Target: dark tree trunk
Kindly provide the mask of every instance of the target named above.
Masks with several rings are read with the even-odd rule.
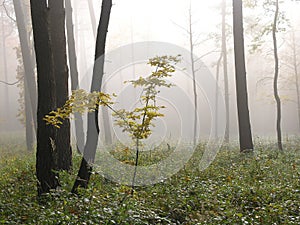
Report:
[[[49,112],[56,109],[55,86],[55,80],[53,66],[52,51],[50,41],[49,18],[49,11],[46,0],[30,0],[33,31],[34,37],[34,43],[36,55],[37,71],[38,91],[37,126],[37,142],[36,165],[36,171],[38,182],[37,188],[39,197],[42,193],[47,193],[52,189],[56,189],[59,184],[58,179],[58,175],[53,171],[55,168],[53,153],[55,150],[54,146],[55,132],[54,127],[46,125],[46,123],[43,119]]]
[[[28,150],[33,150],[33,145],[34,141],[33,134],[33,123],[35,132],[37,127],[36,122],[36,109],[37,105],[36,100],[37,100],[36,91],[36,83],[34,69],[31,59],[32,57],[28,36],[27,25],[26,27],[25,20],[24,11],[20,0],[13,0],[19,36],[21,48],[23,62],[25,74],[24,79],[24,90],[26,122],[26,141]]]
[[[222,0],[222,49],[223,65],[224,85],[224,91],[225,101],[226,119],[225,134],[224,139],[226,143],[229,143],[230,128],[229,126],[230,122],[229,113],[229,96],[228,77],[228,73],[227,64],[228,66],[227,57],[227,49],[226,30],[226,0]]]
[[[282,143],[281,124],[281,102],[278,91],[278,87],[279,67],[278,51],[277,46],[277,39],[276,35],[277,31],[277,27],[279,8],[279,4],[278,0],[276,0],[276,8],[274,16],[274,20],[272,28],[272,33],[274,49],[274,60],[275,64],[274,81],[273,83],[274,95],[276,101],[277,111],[277,118],[276,123],[277,139],[278,149],[281,150],[283,150]]]
[[[64,0],[49,0],[50,20],[50,30],[52,50],[54,67],[54,71],[56,87],[56,103],[57,107],[62,107],[68,99],[68,72],[66,50],[65,22],[65,17]],[[56,129],[56,134],[55,141],[56,149],[55,160],[57,165],[57,170],[70,170],[72,165],[72,152],[70,144],[70,122],[67,118],[61,125],[59,129]]]
[[[247,84],[246,75],[245,60],[244,47],[243,24],[242,0],[233,0],[233,23],[234,45],[235,64],[236,84],[237,105],[238,113],[239,139],[240,143],[240,150],[242,151],[253,150],[253,146],[251,130],[250,119],[248,107]]]
[[[72,189],[72,193],[76,193],[79,186],[85,188],[87,188],[91,173],[92,169],[92,164],[94,161],[98,140],[99,133],[98,116],[98,109],[94,112],[88,113],[88,120],[87,139],[84,150],[84,156],[83,156],[77,178]],[[112,4],[112,0],[103,0],[102,3],[101,13],[100,20],[97,33],[96,47],[95,54],[95,61],[93,70],[93,74],[91,88],[91,92],[97,91],[101,91],[102,79],[104,71],[104,59],[106,40],[109,21]]]
[[[66,24],[67,30],[68,52],[68,56],[70,69],[71,81],[71,90],[77,90],[79,87],[77,61],[75,43],[74,32],[73,28],[72,9],[71,2],[70,0],[66,0],[65,2],[66,12]],[[82,117],[79,113],[75,113],[74,118],[75,116],[75,128],[76,144],[78,152],[83,152],[84,144],[84,138],[83,121]]]

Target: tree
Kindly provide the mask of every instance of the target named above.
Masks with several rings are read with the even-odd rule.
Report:
[[[233,27],[234,45],[235,65],[236,87],[238,118],[239,133],[240,151],[242,152],[248,150],[253,150],[253,146],[251,130],[250,119],[248,107],[247,84],[246,76],[245,59],[244,46],[243,23],[243,6],[242,0],[233,0]]]
[[[54,71],[55,81],[56,107],[62,107],[68,98],[68,72],[66,50],[65,22],[65,17],[64,0],[49,0],[49,6],[50,36],[53,57]],[[55,153],[56,169],[61,170],[70,170],[72,165],[72,152],[70,144],[70,121],[67,119],[64,124],[62,124],[61,128],[56,130],[55,143],[56,150]]]
[[[229,132],[230,134],[229,126],[230,122],[229,115],[229,96],[228,77],[228,70],[227,66],[228,64],[227,59],[227,55],[226,30],[226,0],[222,0],[222,52],[223,66],[224,86],[225,107],[226,118],[225,133],[224,139],[227,144],[229,141]]]
[[[50,191],[52,189],[56,189],[59,184],[57,173],[54,170],[54,157],[53,153],[55,150],[55,144],[53,143],[55,139],[55,131],[53,126],[47,126],[44,120],[45,115],[56,108],[55,78],[53,69],[54,67],[52,55],[52,50],[50,41],[49,10],[46,0],[30,0],[31,6],[31,12],[33,31],[35,51],[36,55],[38,94],[37,115],[37,141],[36,164],[36,173],[38,181],[37,186],[39,196]]]
[[[66,0],[65,2],[66,12],[66,28],[67,32],[68,52],[68,56],[70,69],[71,83],[71,90],[77,90],[79,87],[78,75],[77,60],[75,46],[74,29],[73,31],[72,8],[71,2],[70,0]],[[75,131],[76,141],[77,151],[79,152],[83,150],[84,144],[84,137],[83,122],[81,114],[75,113],[74,118],[75,116]]]
[[[299,76],[298,65],[299,67],[298,56],[297,51],[299,51],[299,47],[296,42],[295,31],[296,30],[292,29],[291,34],[291,42],[286,41],[289,48],[287,50],[287,57],[284,61],[286,62],[282,63],[288,69],[292,71],[287,73],[292,73],[291,75],[293,76],[292,81],[292,83],[288,82],[288,85],[293,85],[295,86],[296,96],[297,113],[298,117],[298,128],[300,131],[300,89],[299,84],[300,86],[299,80]]]
[[[272,32],[274,51],[274,61],[275,65],[274,78],[273,86],[274,92],[274,97],[276,101],[277,109],[276,132],[277,130],[277,143],[279,150],[283,150],[282,143],[281,124],[281,102],[278,91],[278,87],[279,67],[278,51],[277,46],[277,35],[276,37],[277,30],[277,26],[279,11],[279,2],[280,1],[276,0],[275,5],[276,9],[275,9],[273,25],[272,26]]]
[[[197,143],[197,135],[198,117],[198,98],[197,94],[196,75],[195,63],[194,50],[195,44],[193,38],[192,14],[191,9],[192,8],[190,4],[189,13],[189,28],[188,32],[189,36],[190,52],[191,62],[192,75],[193,83],[194,104],[195,109],[194,112],[194,137],[193,141],[194,147]]]
[[[16,0],[13,0],[14,7],[16,16],[16,20],[18,29],[21,48],[23,62],[25,75],[24,78],[24,91],[25,107],[26,117],[25,115],[26,123],[26,141],[28,150],[33,150],[33,135],[32,122],[34,125],[35,131],[37,126],[36,123],[36,109],[37,105],[36,100],[37,96],[36,95],[36,84],[34,68],[31,59],[32,58],[31,53],[28,35],[28,31],[25,22],[24,10],[23,9],[20,1]]]
[[[3,65],[4,83],[8,83],[8,72],[6,46],[6,40],[11,34],[13,30],[12,28],[10,31],[8,31],[7,26],[7,25],[5,22],[5,17],[4,8],[1,12],[1,27],[2,45],[2,49]],[[5,89],[4,96],[5,105],[6,111],[5,116],[8,120],[10,112],[9,111],[9,96],[8,87],[9,86],[5,85]],[[7,11],[5,12],[7,13]],[[5,15],[7,16],[9,15]]]
[[[95,111],[88,113],[88,120],[87,139],[85,144],[83,156],[76,180],[71,191],[76,194],[78,187],[87,188],[89,180],[91,175],[92,169],[92,164],[94,160],[97,146],[98,138],[100,132],[98,122],[98,106]],[[96,43],[95,56],[95,61],[93,70],[93,74],[91,88],[91,92],[97,91],[101,91],[102,80],[104,72],[104,58],[107,32],[111,10],[112,4],[112,0],[103,0],[102,3],[100,19],[98,27]]]

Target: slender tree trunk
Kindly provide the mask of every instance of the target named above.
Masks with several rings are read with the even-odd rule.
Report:
[[[72,193],[76,193],[79,186],[85,188],[87,188],[91,173],[92,169],[92,163],[94,162],[98,140],[99,132],[100,132],[98,122],[98,109],[96,109],[95,112],[88,113],[88,123],[87,138],[84,150],[84,154],[81,163],[77,178],[72,189]],[[97,33],[96,47],[95,54],[95,60],[91,88],[91,92],[97,91],[101,91],[102,80],[104,71],[104,59],[106,40],[109,21],[111,10],[112,4],[112,0],[103,0],[102,3],[101,13],[100,20]]]
[[[72,9],[71,2],[70,0],[66,0],[65,2],[66,12],[66,22],[68,42],[68,47],[69,63],[70,67],[71,83],[71,91],[79,89],[78,71],[77,66],[77,60],[75,44],[74,32],[73,28]],[[83,121],[82,117],[79,113],[75,113],[74,118],[75,116],[75,128],[76,144],[78,152],[83,152],[84,144],[84,138]]]
[[[189,13],[189,31],[188,29],[189,35],[190,53],[191,65],[193,84],[194,103],[194,108],[195,106],[194,113],[194,136],[193,141],[194,147],[197,143],[197,134],[198,116],[198,103],[197,98],[198,100],[197,94],[196,75],[195,65],[194,52],[193,32],[192,27],[192,17],[191,6],[190,4]]]
[[[277,109],[277,118],[276,123],[277,139],[278,149],[281,150],[283,150],[282,143],[281,124],[281,102],[278,91],[278,87],[279,67],[278,51],[277,46],[277,39],[276,35],[277,31],[277,26],[279,9],[279,5],[278,0],[276,0],[276,8],[274,16],[274,20],[272,29],[272,33],[274,50],[274,59],[275,65],[274,80],[273,85],[274,93],[274,97],[276,101]]]
[[[2,50],[3,62],[3,66],[4,80],[7,84],[8,82],[8,74],[7,63],[6,46],[6,39],[7,37],[5,33],[4,18],[4,13],[2,13]],[[4,90],[4,100],[5,114],[4,116],[7,121],[9,120],[10,113],[9,102],[9,96],[8,89],[7,85],[5,85]]]
[[[21,4],[21,1],[17,0],[13,0],[19,36],[21,48],[23,62],[25,74],[24,81],[24,95],[25,103],[26,125],[26,141],[28,150],[32,150],[34,141],[33,134],[33,124],[36,132],[36,109],[37,105],[36,100],[37,96],[36,95],[36,82],[34,69],[33,64],[31,60],[32,56],[29,43],[27,27],[25,23],[24,9]]]
[[[37,187],[39,196],[50,191],[52,189],[56,189],[59,184],[58,179],[58,174],[54,172],[54,160],[53,151],[55,151],[54,138],[55,140],[55,131],[53,126],[48,126],[43,119],[48,113],[56,108],[55,85],[55,80],[53,68],[54,67],[50,40],[49,21],[49,11],[46,0],[30,0],[33,31],[34,37],[34,43],[36,55],[37,70],[38,90],[37,127],[37,141],[36,164],[36,171],[38,182]]]
[[[228,78],[228,71],[227,66],[228,64],[227,60],[227,56],[226,29],[226,0],[222,0],[222,47],[223,61],[223,65],[224,85],[224,92],[225,99],[226,119],[225,134],[224,139],[226,143],[229,143],[230,128],[229,107],[229,97]]]
[[[251,130],[250,119],[248,107],[247,84],[246,76],[245,59],[244,47],[243,24],[242,0],[233,0],[233,22],[234,44],[235,65],[236,83],[237,106],[238,112],[239,138],[240,144],[240,151],[242,152],[248,150],[253,150],[253,146]]]
[[[103,126],[104,128],[104,138],[105,144],[109,144],[108,145],[112,144],[112,134],[110,126],[109,113],[107,107],[102,107]]]
[[[88,5],[89,9],[91,22],[94,36],[96,38],[97,33],[96,32],[97,28],[95,15],[94,11],[93,0],[86,0],[88,1]]]
[[[65,22],[65,15],[64,0],[49,0],[50,18],[50,30],[52,49],[54,67],[54,71],[56,87],[56,103],[57,107],[62,107],[68,99],[68,72],[66,50]],[[57,170],[70,170],[72,166],[72,152],[70,144],[70,123],[69,119],[64,120],[59,129],[56,129],[56,136],[55,140],[56,150],[55,158],[57,165]]]
[[[293,63],[295,79],[295,84],[296,92],[297,104],[298,122],[298,127],[300,132],[300,94],[299,85],[298,68],[298,62],[296,50],[295,32],[293,29],[292,39],[293,43],[292,42],[293,56]]]
[[[216,118],[215,125],[215,139],[219,138],[218,137],[218,121],[219,105],[219,97],[218,99],[219,95],[218,93],[219,91],[219,84],[220,66],[223,54],[221,53],[219,58],[217,62],[216,75],[216,88],[215,86],[216,90],[215,97],[216,101],[215,106],[215,120]]]

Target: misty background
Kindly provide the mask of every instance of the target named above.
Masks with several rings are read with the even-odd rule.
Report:
[[[107,39],[107,53],[125,45],[133,45],[137,42],[153,41],[166,42],[182,47],[189,51],[189,37],[185,31],[189,25],[189,12],[190,6],[192,15],[194,38],[198,44],[194,50],[195,54],[206,67],[205,73],[212,76],[216,75],[216,63],[219,57],[221,49],[221,20],[221,0],[203,1],[192,1],[191,6],[189,1],[179,0],[155,0],[151,1],[141,0],[132,0],[128,1],[114,0]],[[272,22],[272,16],[264,13],[263,9],[257,8],[244,8],[244,20],[249,108],[253,136],[275,137],[275,107],[273,95],[272,80],[274,68],[272,51],[271,34],[265,36],[259,50],[251,53],[253,40],[259,26],[263,26]],[[297,110],[295,87],[292,72],[289,67],[291,53],[292,31],[298,41],[300,37],[299,26],[300,19],[299,14],[300,4],[288,1],[281,4],[290,25],[278,33],[279,51],[280,62],[279,89],[282,100],[282,129],[284,137],[299,135],[300,130],[297,115]],[[91,20],[89,7],[86,0],[72,0],[74,14],[73,19],[74,23],[80,84],[81,88],[89,90],[89,80],[91,76],[91,70],[94,60],[95,29]],[[17,81],[18,61],[15,48],[19,46],[18,34],[14,18],[14,12],[8,5],[7,9],[0,7],[0,56],[1,60],[0,67],[0,80],[11,84]],[[20,90],[17,85],[7,85],[0,82],[0,132],[24,131],[24,127],[17,117],[20,107],[18,102]],[[228,66],[230,109],[230,135],[232,139],[237,139],[237,117],[233,50],[232,29],[232,6],[230,0],[227,4],[228,50]],[[198,98],[200,126],[200,136],[205,137],[209,135],[211,127],[211,113],[209,105],[202,92]],[[130,74],[136,74],[136,78],[149,72],[146,66],[132,66],[119,70],[125,80],[134,78]],[[181,79],[182,84],[187,91],[187,95],[192,99],[192,80]],[[95,18],[98,22],[101,6],[101,1],[93,1]],[[115,92],[123,85],[111,79],[108,86],[111,92]],[[169,91],[178,99],[184,101],[184,97],[174,90]],[[219,85],[222,92],[224,91],[223,78],[221,70]],[[191,117],[191,127],[193,123],[192,117],[193,113],[187,109],[183,116]],[[170,123],[179,121],[175,114],[171,112]],[[158,119],[158,129],[167,129]],[[196,80],[201,85],[205,76],[202,76]],[[128,90],[129,93],[138,94],[133,90]],[[180,71],[175,76],[182,76]],[[166,107],[172,109],[171,104]],[[252,26],[254,22],[258,26]],[[178,132],[177,136],[183,135]],[[299,46],[296,46],[299,53]]]

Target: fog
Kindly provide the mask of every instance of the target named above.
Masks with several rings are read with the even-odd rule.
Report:
[[[107,45],[106,72],[102,87],[109,93],[117,93],[116,108],[132,108],[139,104],[140,90],[131,88],[125,81],[148,75],[152,70],[146,64],[148,58],[157,54],[182,54],[183,62],[177,66],[176,74],[169,80],[176,86],[161,91],[158,103],[167,106],[164,110],[165,117],[157,120],[152,140],[171,138],[176,139],[180,138],[187,139],[193,136],[194,113],[192,80],[188,56],[189,48],[189,37],[186,31],[189,25],[189,9],[191,4],[193,35],[196,45],[194,51],[195,57],[200,59],[196,65],[198,70],[197,74],[198,106],[199,125],[198,132],[199,138],[206,138],[213,135],[215,100],[214,95],[215,91],[216,63],[220,54],[221,40],[215,40],[211,34],[221,35],[221,0],[200,1],[170,0],[154,0],[150,1],[142,0],[115,0],[108,29]],[[273,94],[272,80],[274,69],[271,33],[265,36],[261,49],[254,53],[250,53],[251,45],[255,28],[249,29],[251,21],[256,17],[262,18],[259,25],[263,26],[272,21],[272,17],[263,14],[263,9],[258,7],[253,9],[244,8],[244,21],[249,108],[253,137],[275,137],[276,120],[275,105]],[[278,32],[279,52],[280,62],[279,89],[282,100],[282,129],[284,137],[299,135],[300,130],[298,120],[295,87],[293,79],[293,71],[289,69],[291,50],[291,33],[294,29],[297,44],[300,37],[299,26],[300,19],[298,15],[300,4],[292,3],[282,3],[282,8],[285,12],[290,24],[285,30]],[[89,90],[95,51],[95,38],[88,5],[86,0],[72,0],[74,14],[73,16],[80,84],[80,88]],[[11,84],[17,81],[16,77],[18,64],[15,48],[19,46],[18,32],[14,21],[8,17],[4,8],[0,5],[0,40],[1,44],[0,53],[1,60],[0,67],[0,80]],[[0,87],[0,132],[24,131],[24,127],[16,117],[20,108],[18,101],[19,97],[19,89],[17,85],[8,85],[1,82]],[[228,32],[228,63],[230,114],[230,136],[232,140],[236,139],[238,134],[232,33]],[[229,31],[232,31],[232,16],[231,1],[227,1],[227,22]],[[222,111],[223,104],[220,100],[220,109],[218,122],[221,136],[224,125]],[[224,99],[224,83],[222,69],[220,69],[219,94]],[[94,1],[95,20],[99,20],[101,5],[101,1]],[[114,132],[120,138],[126,138],[122,132],[115,127]],[[164,43],[161,49],[152,43]],[[14,19],[13,9],[7,13]],[[144,52],[141,46],[136,44],[143,41]],[[122,46],[127,46],[126,51],[122,53]],[[120,60],[121,68],[115,63]],[[114,66],[108,71],[110,64]],[[300,49],[296,46],[297,54]],[[8,11],[14,7],[7,7]],[[12,2],[6,1],[8,5]]]

